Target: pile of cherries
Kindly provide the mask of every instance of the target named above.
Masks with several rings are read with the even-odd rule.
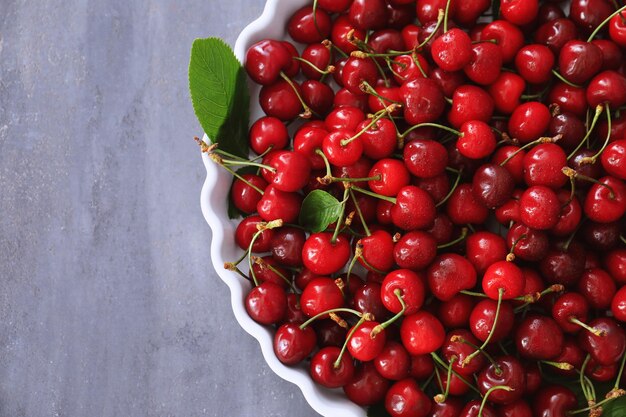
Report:
[[[380,405],[393,417],[534,417],[598,416],[625,393],[626,305],[626,13],[622,4],[609,0],[538,1],[532,0],[392,0],[318,0],[292,14],[286,29],[293,41],[264,39],[249,48],[244,66],[251,79],[262,86],[258,99],[265,115],[253,123],[248,136],[254,159],[245,161],[214,146],[206,149],[214,160],[236,175],[231,192],[232,202],[245,216],[236,229],[236,243],[245,251],[240,259],[224,265],[252,283],[244,304],[253,320],[275,328],[274,351],[283,364],[307,366],[314,381],[327,388],[342,388],[348,398],[361,406]],[[322,194],[330,203],[308,205],[304,199]],[[303,227],[302,215],[320,222],[314,227]],[[253,166],[252,171],[237,172],[241,165]]]

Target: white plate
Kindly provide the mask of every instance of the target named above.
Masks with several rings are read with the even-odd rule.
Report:
[[[232,308],[237,320],[244,330],[258,340],[264,357],[271,369],[282,378],[295,384],[300,388],[311,407],[324,416],[366,417],[365,410],[349,401],[341,390],[328,390],[315,384],[308,373],[308,366],[288,367],[279,362],[273,351],[273,332],[271,328],[262,326],[252,320],[248,315],[244,307],[244,299],[251,285],[237,274],[223,269],[224,262],[237,259],[242,252],[233,239],[237,222],[228,219],[227,208],[228,195],[232,177],[227,172],[213,163],[205,153],[202,158],[207,171],[207,176],[201,192],[201,206],[202,212],[212,231],[211,254],[213,265],[219,276],[230,287]],[[238,59],[243,63],[246,50],[253,44],[263,39],[287,39],[286,30],[286,23],[291,14],[305,4],[309,4],[310,0],[268,0],[261,16],[242,31],[236,42],[235,53]],[[250,83],[251,99],[251,121],[263,115],[257,100],[259,87]],[[203,138],[208,143],[208,137]]]

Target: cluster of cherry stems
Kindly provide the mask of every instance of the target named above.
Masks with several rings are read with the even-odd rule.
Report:
[[[625,393],[622,389],[626,342],[626,249],[624,234],[626,203],[626,63],[626,17],[620,4],[606,0],[573,0],[567,17],[559,1],[507,0],[495,7],[487,0],[318,0],[292,14],[286,30],[300,48],[285,40],[262,40],[249,48],[244,65],[251,79],[262,86],[258,100],[266,115],[255,121],[249,132],[249,146],[257,156],[251,162],[206,145],[211,158],[236,176],[231,193],[233,204],[247,216],[237,225],[236,242],[245,251],[242,258],[225,266],[253,283],[244,303],[251,317],[259,323],[276,326],[274,351],[287,366],[310,360],[310,375],[321,386],[343,389],[349,399],[363,406],[381,403],[393,417],[562,417],[575,414],[599,416],[604,406]],[[339,200],[341,214],[326,230],[309,233],[297,224],[304,196],[322,189]],[[600,398],[595,387],[598,382],[610,382],[608,393]],[[256,173],[236,173],[241,164],[256,167]],[[564,380],[578,385],[584,398],[578,398]]]

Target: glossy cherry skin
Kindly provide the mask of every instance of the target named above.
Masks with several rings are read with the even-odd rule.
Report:
[[[440,403],[434,402],[432,406],[431,411],[428,417],[458,417],[460,414],[464,406],[464,402],[460,399],[455,397],[449,396],[445,401]]]
[[[296,324],[286,323],[278,328],[274,336],[273,346],[275,354],[280,361],[287,365],[294,365],[302,361],[311,354],[316,345],[317,338],[314,330],[310,326],[302,329]]]
[[[427,274],[428,283],[431,293],[438,299],[444,301],[448,301],[462,290],[472,289],[476,284],[477,280],[477,274],[472,263],[462,256],[453,253],[441,254],[436,258],[428,269]]]
[[[379,29],[384,27],[387,21],[387,9],[383,0],[353,0],[353,1],[348,11],[348,16],[352,24],[359,29],[364,30]]]
[[[456,144],[457,148],[462,155],[471,159],[482,159],[490,155],[496,149],[496,137],[488,124],[478,120],[465,122],[461,125],[460,130],[461,134],[457,140]]]
[[[341,307],[344,303],[343,293],[331,278],[323,277],[319,277],[313,279],[303,290],[300,301],[302,310],[308,317],[312,317],[325,311]]]
[[[505,145],[497,148],[491,159],[491,163],[499,165],[508,159],[508,160],[503,166],[509,173],[514,181],[515,184],[521,184],[523,181],[523,168],[524,170],[523,160],[526,153],[524,150],[520,150],[519,146],[509,145]]]
[[[395,244],[393,252],[393,257],[396,263],[399,267],[414,270],[420,270],[425,268],[432,262],[436,255],[437,247],[437,242],[431,234],[421,231],[410,231],[402,236]]]
[[[316,150],[321,149],[323,140],[328,133],[325,129],[317,127],[303,127],[296,132],[293,141],[293,145],[294,151],[299,153],[307,157],[311,166],[311,169],[322,169],[325,167],[323,158],[315,152]]]
[[[350,41],[347,35],[352,32],[352,36],[356,39],[363,41],[366,37],[365,31],[358,28],[349,20],[348,16],[344,14],[337,17],[334,22],[331,32],[331,40],[333,45],[335,45],[345,53],[348,54],[358,49],[356,45]]]
[[[524,167],[524,177],[525,181],[529,186],[536,185],[541,185],[553,188],[559,188],[566,184],[568,178],[562,173],[562,168],[568,165],[566,155],[561,147],[553,143],[543,143],[536,146],[526,153],[523,161]]]
[[[613,278],[605,270],[598,268],[593,268],[585,271],[578,283],[578,290],[586,299],[592,308],[601,309],[610,308],[612,301],[617,289]]]
[[[361,58],[349,57],[341,71],[342,75],[343,86],[354,94],[364,94],[360,87],[362,82],[366,82],[370,85],[375,85],[378,75],[378,70],[373,60],[369,58]]]
[[[564,294],[557,298],[552,308],[552,316],[565,333],[576,333],[583,329],[581,327],[570,320],[574,318],[584,323],[587,322],[589,305],[583,296],[574,292],[570,292]]]
[[[602,223],[608,223],[616,221],[622,217],[626,211],[626,186],[623,181],[613,177],[608,176],[600,179],[600,184],[596,184],[592,185],[585,198],[584,205],[584,211],[585,215],[595,222]]]
[[[590,42],[575,40],[571,40],[564,44],[559,53],[559,69],[564,78],[575,84],[583,84],[599,72],[602,66],[602,52],[598,46]]]
[[[448,154],[445,147],[440,143],[434,140],[426,139],[417,139],[411,141],[404,146],[403,153],[404,164],[411,174],[419,178],[431,178],[443,173],[448,162]]]
[[[606,270],[614,280],[618,284],[622,285],[626,284],[626,249],[622,248],[618,248],[611,251],[605,256],[604,261],[605,268]]]
[[[583,121],[572,113],[565,112],[553,116],[547,131],[547,136],[554,137],[561,134],[561,139],[559,139],[558,144],[560,146],[566,151],[571,152],[580,142],[583,138],[586,130]]]
[[[291,85],[284,80],[278,80],[272,84],[266,85],[262,88],[259,97],[259,102],[263,110],[267,116],[275,117],[283,121],[287,121],[295,119],[302,111],[302,104],[295,90],[299,91],[301,87],[294,81]]]
[[[550,188],[540,185],[536,185],[528,188],[522,195],[520,199],[520,219],[525,225],[531,228],[541,230],[548,230],[555,226],[559,220],[560,208],[560,202],[555,192]]]
[[[622,287],[614,296],[611,304],[611,310],[613,314],[615,319],[622,322],[626,322],[626,287]]]
[[[398,313],[402,310],[402,306],[395,293],[398,289],[406,307],[404,315],[410,315],[416,313],[421,307],[424,301],[425,295],[425,290],[422,276],[416,272],[406,269],[397,269],[387,274],[382,282],[381,291],[381,299],[385,307],[394,314]]]
[[[315,69],[316,68],[323,71],[327,69],[329,65],[331,65],[332,56],[330,48],[321,43],[312,43],[305,48],[301,54],[301,58],[309,62],[311,64],[303,63],[301,68],[304,75],[309,79],[316,80],[320,80],[323,74]]]
[[[611,2],[606,0],[573,0],[571,3],[569,17],[581,28],[588,32],[590,32],[602,23],[614,10]]]
[[[372,126],[365,130],[361,136],[361,141],[363,145],[363,154],[367,157],[374,159],[382,159],[391,156],[396,149],[397,145],[396,131],[393,123],[388,119],[380,119]],[[357,127],[357,131],[360,132],[369,125],[370,121],[365,120]]]
[[[287,308],[287,297],[284,289],[280,286],[272,282],[268,281],[253,288],[246,297],[245,302],[245,306],[246,310],[252,319],[259,323],[267,325],[280,322],[285,316]]]
[[[575,394],[566,387],[557,385],[550,385],[539,390],[533,402],[534,415],[542,417],[566,417],[571,414],[569,413],[578,407],[578,401]]]
[[[343,386],[350,382],[354,374],[354,366],[352,360],[347,353],[342,356],[338,367],[335,367],[334,364],[340,354],[341,348],[330,346],[321,349],[315,354],[311,360],[310,371],[311,376],[314,381],[323,386],[329,388],[338,388]]]
[[[316,80],[305,80],[300,86],[300,93],[302,98],[313,113],[321,117],[329,113],[334,103],[334,92],[331,87],[324,83]]]
[[[484,342],[492,331],[494,326],[495,318],[495,314],[497,307],[497,302],[490,299],[484,299],[477,303],[470,315],[470,329],[474,336],[482,342]],[[512,330],[514,322],[513,306],[508,301],[502,301],[494,333],[490,340],[491,343],[495,343],[505,338]]]
[[[527,400],[523,399],[501,406],[497,409],[497,413],[498,417],[533,417],[532,409]]]
[[[381,271],[388,271],[394,265],[393,257],[394,243],[390,234],[383,230],[374,230],[370,236],[365,236],[359,240],[362,246],[362,256],[365,262],[361,261],[365,268],[371,269],[370,266]]]
[[[494,102],[490,95],[486,91],[479,87],[471,85],[463,85],[456,89],[452,98],[453,101],[450,112],[448,114],[448,120],[453,127],[458,128],[464,123],[469,121],[476,120],[488,122],[493,114],[494,106]]]
[[[557,196],[561,204],[561,210],[557,224],[551,229],[551,233],[557,236],[567,236],[574,232],[580,223],[582,216],[582,207],[576,196],[571,199],[571,192],[564,189],[558,189]]]
[[[373,363],[379,374],[385,378],[396,381],[409,377],[411,365],[411,358],[407,351],[401,343],[389,339],[380,354],[374,359]]]
[[[553,104],[558,104],[562,112],[568,112],[573,114],[583,119],[588,108],[586,95],[587,91],[584,87],[575,87],[562,82],[556,82],[548,94],[546,103]]]
[[[406,378],[393,384],[389,389],[385,398],[385,407],[388,413],[393,417],[426,417],[430,411],[431,407],[431,400],[420,388],[414,379]]]
[[[591,321],[587,324],[605,333],[600,337],[588,331],[581,331],[578,335],[578,341],[582,349],[589,353],[598,364],[606,366],[611,365],[620,360],[626,349],[626,334],[623,328],[613,319],[609,317],[602,317]]]
[[[314,12],[313,7],[309,6],[304,6],[296,11],[291,17],[287,24],[287,30],[289,34],[296,42],[309,44],[323,41],[329,37],[331,29],[331,21],[329,16],[324,10],[319,8]]]
[[[280,120],[274,117],[261,117],[254,123],[250,129],[249,136],[249,144],[253,151],[258,154],[261,154],[267,151],[270,147],[274,150],[285,148],[289,141],[289,135],[285,124]]]
[[[345,265],[349,258],[351,253],[349,239],[339,233],[335,242],[332,242],[332,234],[327,232],[313,233],[306,241],[302,250],[302,258],[304,266],[315,274],[322,275],[329,275],[338,271]]]
[[[243,174],[242,177],[247,183],[240,179],[239,178],[235,179],[231,188],[231,200],[237,209],[246,214],[250,214],[256,212],[256,207],[258,202],[262,196],[252,185],[263,191],[269,184],[262,178],[253,174]]]
[[[554,358],[560,354],[562,349],[564,340],[562,331],[556,322],[552,318],[545,316],[532,314],[528,316],[521,322],[516,331],[515,336],[515,340],[518,351],[523,357],[539,360],[549,360]]]
[[[546,232],[539,230],[533,229],[521,223],[513,223],[509,229],[506,238],[506,245],[508,249],[512,251],[516,258],[528,261],[540,261],[545,255],[549,248],[549,239]]]
[[[436,211],[435,205],[431,196],[425,191],[417,187],[409,185],[401,188],[396,198],[396,203],[391,206],[391,219],[396,226],[404,230],[422,229],[431,225],[435,217]]]
[[[505,241],[502,237],[494,233],[486,231],[478,231],[468,236],[466,240],[466,252],[465,257],[474,267],[479,275],[484,274],[485,270],[492,264],[497,261],[504,260],[508,252]]]
[[[394,79],[400,84],[416,79],[426,77],[430,71],[429,64],[422,55],[417,54],[413,55],[401,55],[393,59],[391,66],[394,72]]]
[[[420,355],[432,353],[437,350],[443,345],[445,338],[445,331],[443,325],[435,316],[428,312],[421,310],[414,314],[405,317],[400,328],[400,334],[403,345],[411,355]]]
[[[539,267],[542,275],[548,284],[561,284],[567,287],[576,285],[584,271],[585,256],[583,247],[575,241],[572,241],[566,249],[563,242],[556,242],[541,261]]]
[[[434,40],[431,46],[431,53],[433,61],[443,70],[451,72],[460,70],[468,64],[469,64],[472,57],[472,44],[468,34],[460,29],[454,28],[448,31]]]
[[[622,12],[612,17],[608,25],[609,27],[609,34],[612,41],[617,44],[622,48],[626,47],[626,25],[623,20],[626,15],[626,13]]]
[[[506,63],[513,61],[518,51],[524,44],[524,36],[520,28],[509,22],[504,20],[495,20],[487,24],[487,25],[482,31],[482,39],[485,40],[491,39],[496,40],[497,44],[501,47],[503,62]]]
[[[472,224],[481,224],[486,220],[489,214],[488,208],[481,203],[474,195],[471,184],[460,184],[453,192],[446,205],[446,212],[450,219],[454,224],[461,225],[469,223]]]
[[[324,139],[322,143],[322,149],[328,160],[333,165],[339,167],[346,167],[354,164],[361,158],[363,150],[363,146],[360,138],[358,137],[344,144],[344,142],[349,140],[355,135],[353,131],[343,129],[341,130],[336,130],[328,134]]]
[[[426,78],[420,78],[403,83],[400,88],[400,93],[402,100],[404,117],[407,123],[414,125],[426,122],[433,122],[438,119],[445,109],[445,102],[443,94],[439,86],[433,80]]]
[[[492,407],[488,405],[485,405],[482,410],[482,414],[480,416],[479,413],[481,406],[481,401],[475,400],[470,400],[465,406],[462,410],[458,417],[497,417],[496,413]]]
[[[485,272],[482,281],[482,285],[483,291],[487,296],[493,300],[498,300],[500,291],[503,290],[502,299],[511,299],[521,296],[524,289],[525,279],[521,269],[512,262],[506,261],[497,261],[490,265]]]
[[[602,166],[606,172],[610,175],[623,180],[626,180],[626,138],[609,143],[602,153],[600,158]]]
[[[269,154],[263,159],[263,163],[268,166],[273,168],[274,172],[267,169],[262,169],[261,173],[266,181],[271,184],[278,190],[286,192],[294,192],[298,191],[304,187],[308,181],[311,169],[310,163],[308,158],[300,153],[292,151],[277,151]]]
[[[527,143],[537,139],[542,136],[547,129],[551,119],[551,115],[549,109],[543,104],[539,102],[526,102],[517,107],[512,114],[508,124],[509,134],[523,143]]]
[[[490,42],[481,42],[476,44],[472,45],[472,56],[470,62],[463,69],[468,78],[474,82],[481,85],[489,85],[496,81],[500,74],[502,65],[502,52],[500,46]]]
[[[256,43],[250,47],[246,53],[245,66],[248,75],[258,84],[265,85],[269,85],[275,82],[279,77],[281,71],[286,69],[291,65],[292,59],[290,52],[281,41],[267,39]]]
[[[368,173],[368,177],[379,177],[379,179],[368,180],[368,185],[370,190],[380,195],[393,197],[397,195],[403,187],[409,185],[410,179],[409,172],[405,166],[400,160],[389,158],[384,158],[376,162]]]
[[[524,367],[519,360],[512,356],[503,356],[495,359],[495,363],[492,363],[482,370],[478,376],[478,382],[477,386],[482,395],[485,395],[488,390],[495,386],[507,386],[512,389],[511,391],[501,390],[495,390],[491,392],[488,398],[490,402],[498,404],[508,404],[521,399],[524,394],[526,384]]]
[[[257,211],[263,220],[268,221],[282,219],[284,223],[292,223],[296,222],[299,215],[301,204],[303,199],[300,194],[277,190],[274,186],[270,185],[265,189],[264,194],[257,204]]]
[[[531,44],[525,46],[518,51],[515,58],[515,67],[524,80],[532,84],[542,84],[549,81],[552,76],[551,71],[554,65],[555,59],[554,54],[547,46],[538,44]]]
[[[353,334],[348,341],[347,349],[354,358],[363,362],[367,362],[372,360],[382,352],[386,342],[386,333],[384,330],[372,337],[372,330],[381,323],[374,321],[364,321],[356,330],[354,327],[348,332]]]
[[[456,329],[447,334],[444,344],[441,349],[441,354],[448,363],[452,363],[452,370],[464,376],[470,376],[481,371],[487,364],[487,358],[483,355],[476,355],[468,362],[464,362],[477,349],[473,347],[481,344],[472,334],[469,330],[463,329]],[[459,337],[463,340],[456,341]],[[456,358],[454,362],[451,362],[453,358]]]
[[[372,363],[362,363],[356,369],[352,378],[347,384],[343,386],[343,390],[347,397],[353,402],[362,406],[369,406],[381,402],[384,398],[389,386],[389,381],[379,374]]]
[[[274,230],[271,241],[271,249],[272,257],[281,264],[286,266],[297,267],[302,266],[302,249],[306,239],[305,233],[301,229],[288,226],[284,226]]]
[[[590,81],[586,91],[586,96],[589,106],[594,107],[598,105],[606,103],[612,108],[617,108],[626,104],[626,76],[611,70],[601,72]]]
[[[258,231],[257,226],[265,221],[260,216],[256,215],[252,215],[243,219],[237,226],[235,233],[235,241],[241,249],[247,250],[254,236]],[[271,239],[275,229],[265,229],[256,239],[252,248],[252,252],[258,253],[270,251],[271,246]]]
[[[522,77],[515,73],[503,71],[493,83],[486,88],[492,98],[497,111],[504,114],[511,114],[520,104],[522,94],[524,94],[526,87],[526,83]]]
[[[502,205],[508,201],[512,195],[515,187],[515,182],[512,175],[507,168],[493,163],[489,163],[478,168],[474,174],[472,181],[472,190],[475,198],[488,208],[493,209]]]

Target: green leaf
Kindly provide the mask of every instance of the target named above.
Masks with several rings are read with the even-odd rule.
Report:
[[[242,157],[247,157],[248,153],[247,142],[247,135],[249,120],[249,96],[245,71],[235,56],[231,48],[223,41],[217,38],[197,39],[193,42],[189,67],[189,87],[194,111],[204,131],[213,143],[219,143],[219,148],[223,150]]]
[[[626,396],[623,396],[609,402],[603,406],[603,410],[602,417],[622,417],[626,416]]]
[[[342,204],[334,197],[328,193],[322,190],[315,190],[306,196],[302,204],[299,220],[300,225],[309,231],[315,233],[323,231],[332,223],[338,220],[341,214]]]
[[[367,415],[369,417],[390,417],[390,415],[387,411],[383,403],[379,403],[374,405],[373,405],[368,408]]]

